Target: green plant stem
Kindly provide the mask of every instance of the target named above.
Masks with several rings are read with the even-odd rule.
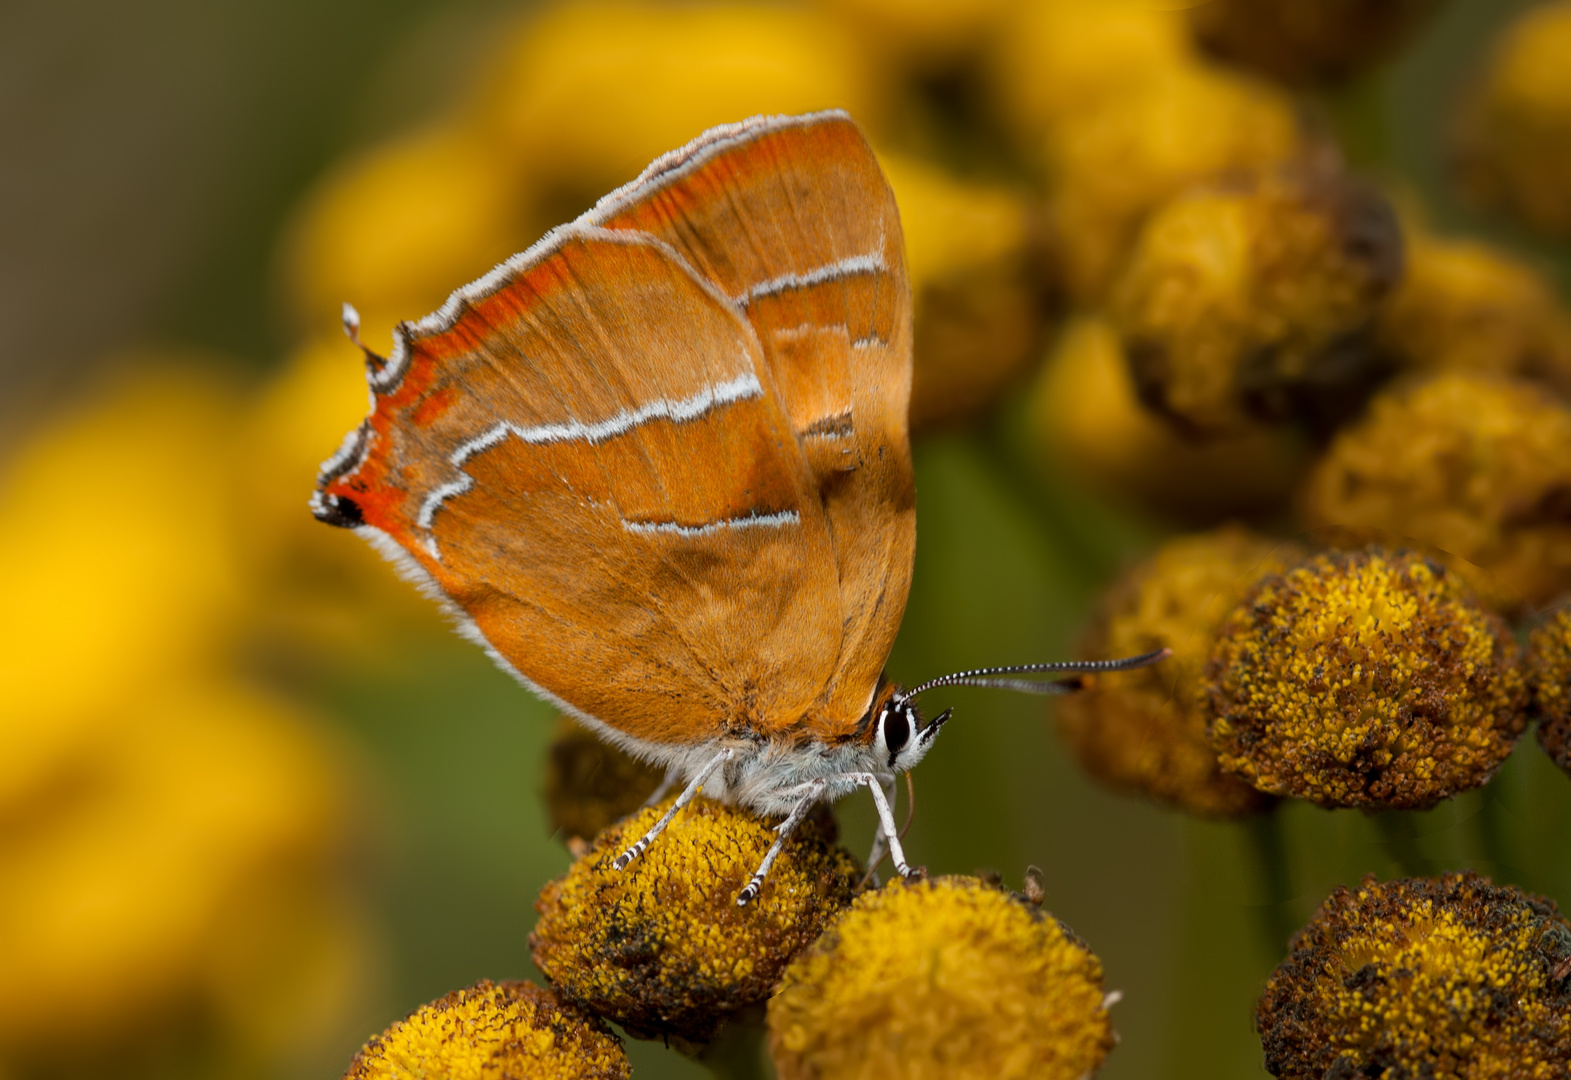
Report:
[[[1432,877],[1438,872],[1435,863],[1423,850],[1418,837],[1416,818],[1410,812],[1398,811],[1383,811],[1373,815],[1373,821],[1382,841],[1386,853],[1397,863],[1404,875],[1411,877]]]
[[[1290,867],[1281,815],[1276,808],[1249,817],[1243,824],[1245,833],[1257,876],[1259,929],[1271,963],[1277,963],[1284,954],[1295,927],[1290,905],[1293,898]]]
[[[758,1006],[741,1012],[724,1026],[714,1040],[692,1055],[693,1059],[719,1080],[770,1080],[774,1071],[768,1066],[764,1047],[766,1030],[764,1006]]]
[[[1498,881],[1513,874],[1514,861],[1507,835],[1503,801],[1498,794],[1486,787],[1481,793],[1480,807],[1474,821],[1479,846],[1485,859],[1490,863],[1493,876]]]

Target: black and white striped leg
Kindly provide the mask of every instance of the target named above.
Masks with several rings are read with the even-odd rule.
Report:
[[[877,869],[887,851],[884,832],[880,829],[875,831],[870,850],[865,863],[868,869],[864,880],[863,885],[871,884],[876,888],[880,883]],[[883,788],[885,796],[893,807],[894,803],[894,781],[891,776],[889,784]]]
[[[880,822],[882,834],[887,844],[896,871],[902,878],[909,877],[912,872],[905,859],[890,805],[878,776],[872,773],[849,773],[841,775],[841,779],[850,780],[867,787],[873,797]]]
[[[733,756],[734,750],[726,749],[717,754],[689,783],[667,811],[648,832],[629,848],[616,858],[612,865],[615,870],[623,870],[634,859],[642,855],[681,809],[687,805],[699,792],[707,778],[721,765]]]
[[[764,881],[790,835],[818,801],[824,784],[820,781],[813,784],[813,789],[796,804],[782,823],[776,827],[777,836],[748,883],[738,895],[737,906],[744,906],[757,897]]]

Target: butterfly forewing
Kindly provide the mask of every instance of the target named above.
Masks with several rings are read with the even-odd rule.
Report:
[[[635,738],[666,744],[703,741],[739,727],[764,732],[800,722],[822,697],[843,649],[835,550],[820,495],[751,323],[665,244],[649,236],[578,225],[567,227],[458,297],[432,321],[400,331],[400,345],[373,384],[379,394],[353,460],[329,465],[322,497],[352,504],[366,525],[395,542],[464,614],[500,658],[529,682],[576,710]]]
[[[911,372],[911,308],[897,208],[870,148],[848,116],[830,112],[807,117],[766,118],[721,128],[655,163],[638,181],[604,199],[585,219],[608,228],[635,230],[659,237],[742,308],[760,340],[777,391],[816,483],[833,536],[843,637],[840,654],[811,719],[815,733],[831,738],[846,736],[866,711],[903,613],[910,580],[915,531],[914,494],[907,425]]]

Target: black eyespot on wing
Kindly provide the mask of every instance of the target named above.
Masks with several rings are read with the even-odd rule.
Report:
[[[317,520],[329,525],[342,528],[354,528],[363,524],[364,520],[361,509],[356,502],[345,497],[333,495],[327,495],[312,501],[312,511]]]

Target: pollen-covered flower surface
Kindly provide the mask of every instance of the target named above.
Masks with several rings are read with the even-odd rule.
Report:
[[[1014,1080],[1080,1080],[1096,1070],[1114,1044],[1099,959],[1055,920],[1030,903],[973,877],[945,877],[895,884],[861,894],[846,913],[788,969],[782,988],[769,1005],[770,1049],[781,1080],[858,1080],[897,1076],[914,1080]]]
[[[806,822],[789,840],[755,900],[743,908],[736,899],[775,838],[771,828],[753,815],[700,798],[681,811],[646,853],[618,871],[612,861],[656,822],[671,801],[635,814],[597,836],[591,850],[541,893],[535,904],[540,916],[530,939],[535,961],[560,993],[640,1037],[671,1036],[697,1043],[707,1042],[735,1011],[764,1000],[773,992],[786,965],[849,902],[860,871],[854,859]]]
[[[1296,549],[1234,527],[1172,541],[1126,574],[1105,599],[1097,625],[1080,650],[1088,657],[1136,655],[1167,646],[1174,654],[1159,665],[1094,678],[1087,689],[1056,702],[1059,730],[1088,772],[1116,786],[1149,795],[1203,816],[1240,816],[1266,808],[1270,798],[1236,776],[1222,772],[1206,734],[1207,704],[1202,676],[1219,626],[1258,578],[1284,570],[1303,555]]]
[[[1571,586],[1571,407],[1538,384],[1454,370],[1440,373],[1416,384],[1395,387],[1376,396],[1364,418],[1340,432],[1305,481],[1301,496],[1303,516],[1311,526],[1347,525],[1372,527],[1411,537],[1474,562],[1491,572],[1503,590],[1533,603],[1544,603]]]
[[[1269,980],[1256,1017],[1270,1073],[1282,1080],[1322,1080],[1332,1077],[1422,1077],[1437,1080],[1549,1080],[1571,1074],[1571,980],[1564,969],[1571,952],[1571,927],[1552,902],[1468,873],[1381,883],[1368,876],[1355,891],[1340,886],[1293,941],[1290,954]]]
[[[481,983],[456,991],[418,1009],[368,1042],[353,1062],[344,1080],[626,1080],[632,1073],[619,1039],[595,1018],[560,1000],[550,991],[525,982]]]
[[[1422,808],[1489,780],[1524,728],[1525,687],[1514,640],[1498,617],[1487,611],[1440,565],[1410,553],[1370,549],[1317,555],[1299,567],[1264,580],[1223,625],[1206,672],[1213,714],[1210,735],[1222,766],[1266,792],[1303,798],[1327,806]]]
[[[1562,608],[1531,633],[1529,655],[1529,681],[1535,709],[1539,719],[1538,738],[1544,749],[1561,768],[1571,774],[1571,608]]]

